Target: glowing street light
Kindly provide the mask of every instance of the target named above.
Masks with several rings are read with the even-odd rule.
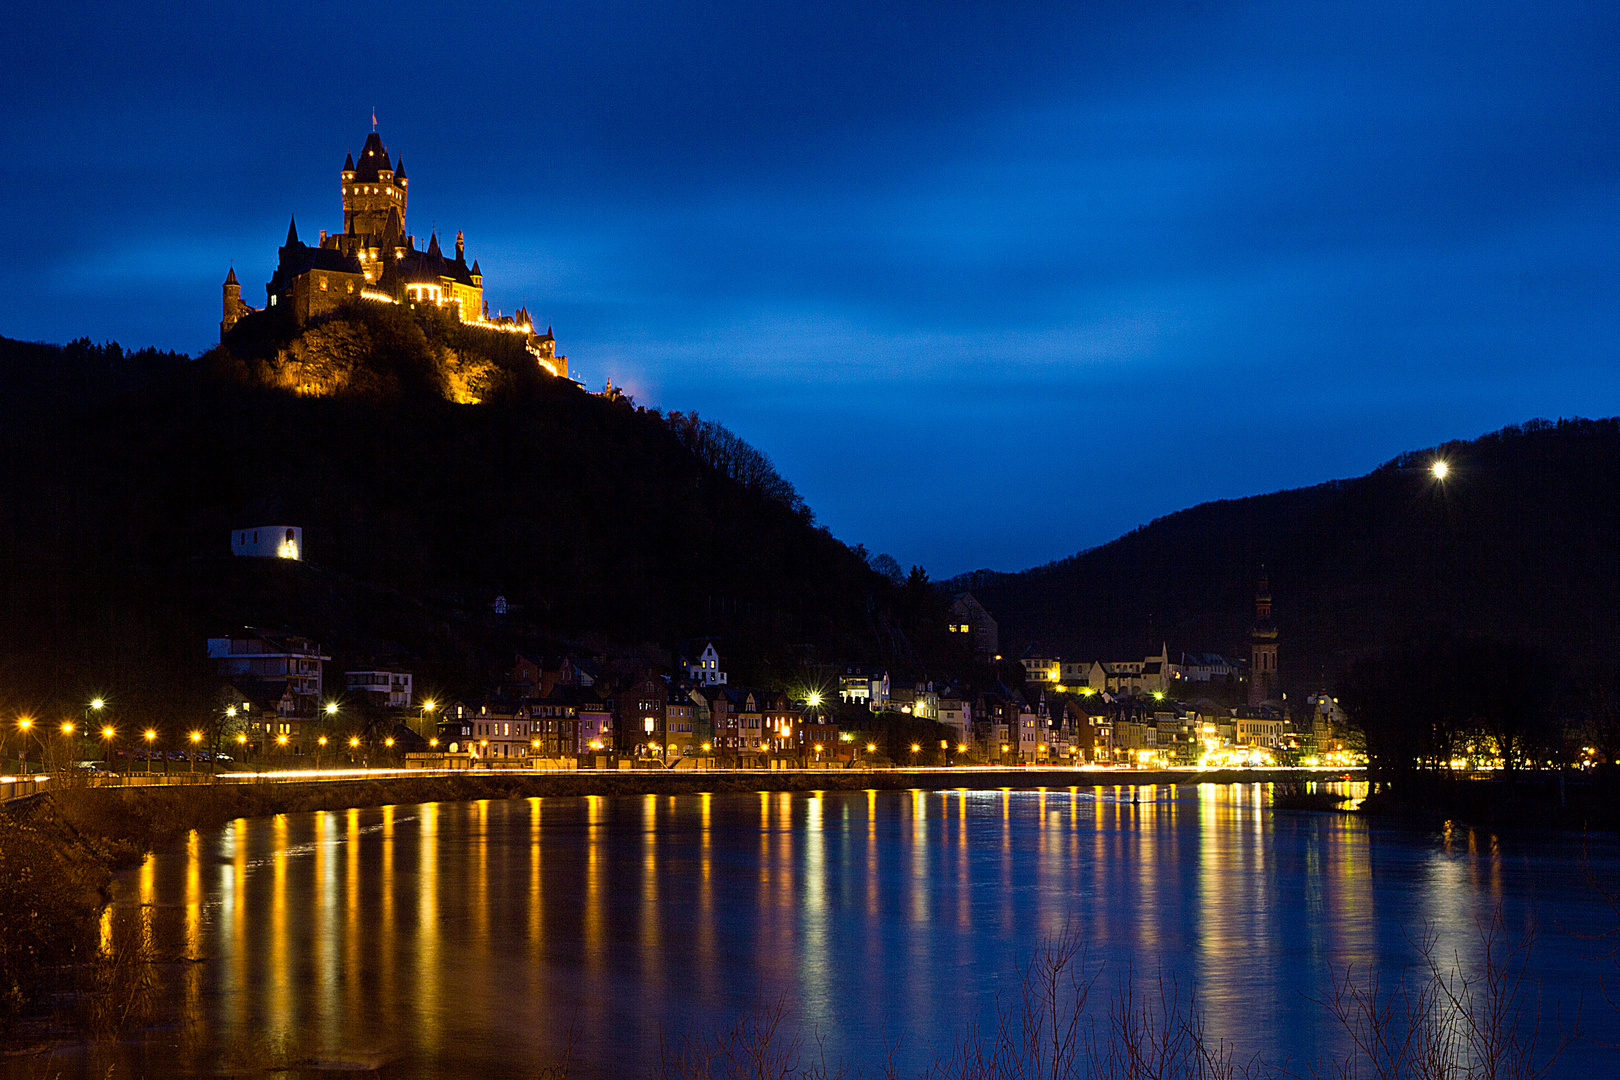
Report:
[[[147,729],[143,734],[147,744],[146,761],[148,774],[152,774],[151,765],[151,759],[152,747],[158,734],[152,729]]]
[[[334,716],[338,714],[339,707],[336,701],[326,703],[325,710],[328,716]]]
[[[189,739],[192,745],[192,751],[188,759],[188,773],[194,772],[194,766],[195,756],[199,745],[203,738],[202,732],[193,730],[189,735]]]
[[[1437,459],[1430,466],[1429,470],[1436,480],[1443,481],[1448,477],[1450,470],[1449,464],[1444,459]]]
[[[817,691],[813,691],[808,694],[806,701],[808,705],[813,708],[818,708],[822,702],[822,695]]]
[[[108,725],[101,728],[101,736],[104,742],[104,758],[110,772],[111,770],[111,744],[116,735],[116,731],[112,726]]]

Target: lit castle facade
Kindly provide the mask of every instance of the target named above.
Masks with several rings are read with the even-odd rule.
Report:
[[[490,320],[479,263],[466,264],[463,234],[457,233],[453,258],[444,255],[435,230],[424,252],[406,230],[409,181],[402,160],[395,166],[375,129],[367,138],[358,161],[348,155],[341,171],[343,232],[330,234],[322,229],[317,247],[300,241],[294,218],[279,254],[278,268],[266,286],[267,311],[278,311],[299,326],[350,301],[401,304],[413,309],[432,307],[456,316],[462,323],[525,336],[527,348],[547,370],[560,377],[567,377],[567,357],[556,355],[552,332],[536,333],[526,309]],[[256,311],[241,300],[241,288],[232,268],[223,285],[222,341],[240,320]]]

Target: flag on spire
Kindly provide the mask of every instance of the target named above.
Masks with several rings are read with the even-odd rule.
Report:
[[[372,111],[371,121],[372,121],[373,132],[375,132],[377,127],[377,118],[375,108],[375,106]]]

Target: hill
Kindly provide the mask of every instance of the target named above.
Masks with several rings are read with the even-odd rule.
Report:
[[[233,341],[193,361],[169,354],[0,342],[0,523],[0,709],[74,713],[92,693],[110,694],[130,714],[159,718],[209,710],[213,684],[202,656],[206,635],[245,624],[298,631],[334,649],[338,665],[390,654],[414,665],[427,691],[479,693],[511,663],[511,649],[637,652],[661,660],[687,636],[719,634],[735,671],[762,680],[780,678],[807,656],[877,656],[886,646],[884,580],[821,527],[758,451],[696,415],[668,417],[549,376],[522,352],[394,313],[352,310],[302,333]],[[304,527],[306,562],[231,558],[228,537],[235,528],[279,523]],[[497,594],[510,603],[504,616],[491,608]]]
[[[1620,638],[1620,420],[1529,422],[1479,438],[1406,453],[1362,477],[1249,498],[1207,503],[1154,521],[1112,542],[1022,573],[977,572],[948,582],[946,588],[970,587],[1000,623],[1003,650],[1012,656],[1031,644],[1079,659],[1139,657],[1167,640],[1172,651],[1212,651],[1247,657],[1256,581],[1264,564],[1274,596],[1284,690],[1313,691],[1374,651],[1441,633],[1466,635],[1515,646],[1526,664],[1541,659],[1579,663],[1614,657]],[[1451,466],[1443,483],[1428,471],[1437,458]]]

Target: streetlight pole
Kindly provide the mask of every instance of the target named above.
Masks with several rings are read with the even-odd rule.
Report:
[[[201,731],[192,731],[189,737],[192,747],[190,755],[188,759],[188,773],[194,773],[195,756],[203,737]]]
[[[16,722],[21,735],[19,746],[19,770],[25,778],[29,775],[26,760],[26,754],[29,734],[33,726],[32,718],[22,717]]]
[[[72,738],[76,726],[70,721],[62,721],[61,730],[63,737],[63,751],[69,761],[64,766],[64,770],[70,766],[74,756],[72,752]]]
[[[104,758],[109,772],[115,772],[111,758],[112,743],[116,733],[115,729],[110,726],[104,726],[101,732],[104,743]]]
[[[151,755],[154,742],[157,736],[155,730],[151,729],[147,729],[144,733],[144,737],[147,745],[146,756],[146,772],[148,776],[153,774],[151,767]]]

